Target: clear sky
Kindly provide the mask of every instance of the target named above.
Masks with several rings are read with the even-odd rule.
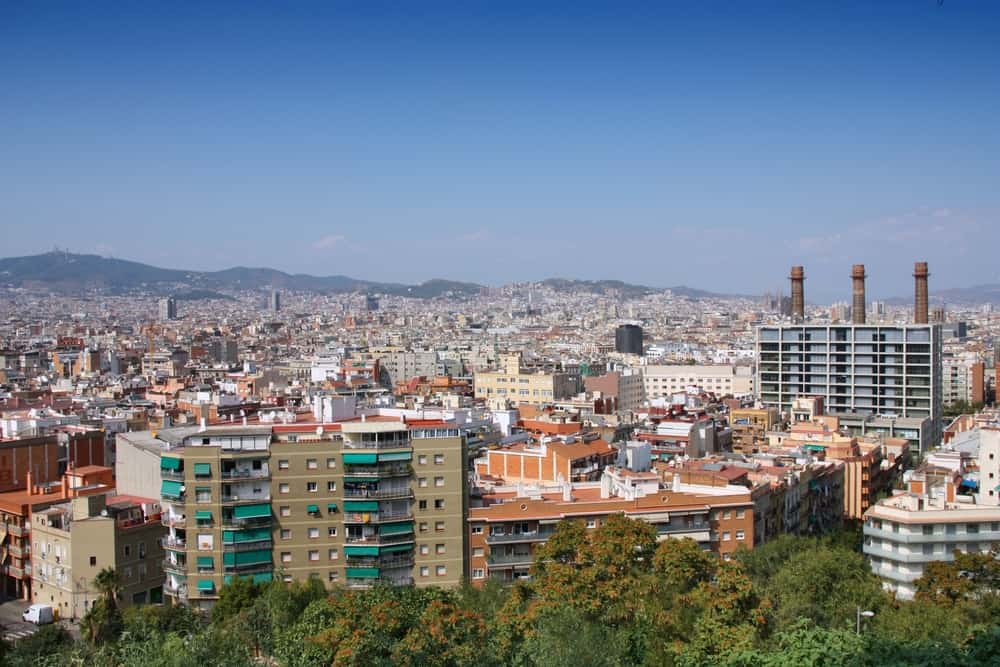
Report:
[[[805,264],[809,299],[850,298],[850,263],[867,264],[871,296],[909,296],[913,260],[930,261],[932,289],[1000,281],[1000,3],[951,0],[663,2],[401,2],[385,4],[366,0],[349,3],[0,2],[0,256],[32,254],[57,246],[180,268],[209,269],[245,265],[396,281],[442,277],[495,284],[548,277],[614,278],[660,286],[684,284],[715,290],[756,293],[785,286],[790,264]]]

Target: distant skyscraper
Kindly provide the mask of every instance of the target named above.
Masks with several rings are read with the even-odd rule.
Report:
[[[377,296],[367,295],[366,298],[366,310],[369,312],[375,312],[379,310],[379,300]]]
[[[629,324],[619,326],[616,330],[615,342],[616,352],[620,353],[642,355],[643,351],[643,331],[640,326]]]
[[[281,296],[279,291],[275,289],[272,289],[270,294],[269,301],[269,310],[272,312],[279,312],[281,308]]]
[[[176,303],[174,297],[166,297],[159,300],[159,319],[162,321],[177,320]]]

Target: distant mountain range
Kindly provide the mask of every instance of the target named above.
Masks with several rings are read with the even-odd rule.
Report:
[[[237,267],[213,272],[190,271],[160,268],[137,262],[85,254],[55,251],[37,255],[0,259],[0,286],[38,288],[69,294],[97,288],[112,295],[139,291],[157,294],[171,294],[183,299],[232,298],[218,291],[256,290],[270,287],[294,291],[308,291],[320,293],[346,293],[357,292],[425,298],[432,298],[444,295],[463,296],[478,294],[483,286],[473,283],[434,279],[415,285],[369,281],[339,275],[320,277],[304,274],[291,274],[268,268]],[[625,297],[635,297],[664,291],[664,289],[632,284],[616,280],[582,280],[551,278],[541,282],[547,287],[564,292],[603,294],[614,290]],[[731,296],[681,286],[669,288],[674,294],[694,299],[707,298],[723,298]]]

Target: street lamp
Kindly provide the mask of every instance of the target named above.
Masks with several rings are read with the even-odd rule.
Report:
[[[856,632],[859,636],[861,632],[861,621],[862,617],[869,618],[873,617],[875,614],[875,612],[868,610],[863,611],[859,605],[857,608],[856,621]]]

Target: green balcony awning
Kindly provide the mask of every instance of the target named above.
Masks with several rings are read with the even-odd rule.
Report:
[[[319,509],[318,505],[312,504],[311,504],[307,506],[307,513],[319,513]]]
[[[268,572],[269,573],[261,573],[253,575],[252,583],[257,584],[267,583],[271,582],[273,577],[272,573]]]
[[[337,510],[337,504],[335,503],[329,503],[327,506],[327,511],[330,512],[336,512]]]
[[[271,508],[269,503],[261,503],[235,507],[234,512],[234,519],[265,518],[271,517]]]
[[[241,552],[225,552],[223,555],[223,564],[227,566],[234,566],[262,564],[271,562],[271,549],[256,550]]]
[[[272,537],[270,528],[256,528],[256,529],[237,531],[227,530],[223,532],[223,544],[241,543],[268,540]]]
[[[344,548],[345,556],[350,557],[355,557],[378,556],[379,552],[379,547],[375,546],[360,546],[346,545]]]
[[[393,452],[378,454],[377,457],[379,462],[406,461],[412,460],[412,451],[407,451],[405,452]]]
[[[346,576],[350,578],[377,578],[379,575],[379,568],[354,568],[348,567],[346,570]]]
[[[377,461],[377,455],[374,453],[344,453],[343,458],[345,464],[375,464]]]
[[[344,512],[373,512],[378,510],[378,501],[344,501]]]
[[[209,579],[202,579],[198,581],[197,587],[199,591],[211,592],[215,590],[215,585],[213,581]]]
[[[211,463],[194,463],[194,472],[196,476],[211,476]]]
[[[403,544],[401,545],[395,545],[383,547],[381,549],[381,553],[392,553],[412,551],[413,547],[413,544]]]
[[[379,527],[379,535],[388,535],[401,534],[411,532],[413,532],[413,521],[407,521],[405,522],[384,524]]]
[[[167,480],[163,480],[161,484],[161,495],[164,496],[179,498],[182,494],[182,483],[178,481]]]
[[[213,517],[212,512],[207,510],[197,510],[195,513],[196,520],[201,521],[212,521]]]
[[[181,462],[179,458],[163,456],[161,459],[161,469],[168,470],[173,470],[175,471],[180,470]]]
[[[822,445],[810,444],[806,444],[801,447],[805,450],[821,452],[825,451],[826,447]]]
[[[202,568],[214,568],[214,561],[213,557],[209,556],[197,556],[197,567]]]

